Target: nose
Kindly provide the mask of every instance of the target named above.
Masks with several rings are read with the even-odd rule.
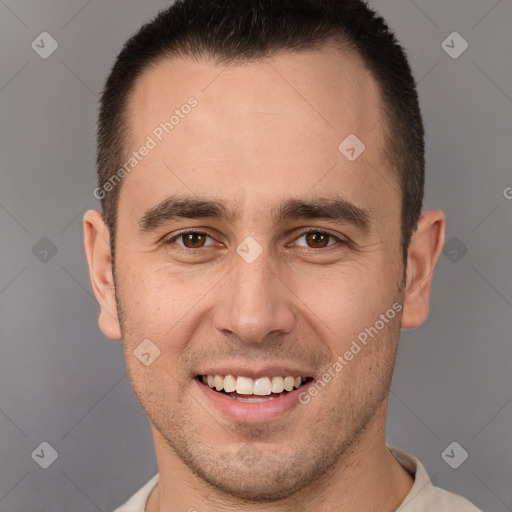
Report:
[[[288,333],[292,330],[295,318],[292,299],[293,293],[287,286],[284,275],[279,274],[278,266],[272,265],[272,261],[266,257],[264,252],[255,261],[248,263],[240,257],[235,258],[235,267],[226,277],[222,284],[221,298],[216,306],[214,321],[215,328],[225,334],[235,334],[246,343],[257,344],[264,342],[270,335],[275,336]]]

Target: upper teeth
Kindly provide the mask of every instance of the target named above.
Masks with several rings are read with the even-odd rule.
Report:
[[[263,377],[255,379],[246,377],[229,375],[225,376],[217,375],[203,375],[202,382],[210,387],[219,391],[223,390],[228,393],[236,391],[238,394],[251,395],[269,395],[272,393],[280,393],[284,391],[291,391],[295,388],[298,388],[306,379],[306,377],[295,377],[291,376],[283,377]]]

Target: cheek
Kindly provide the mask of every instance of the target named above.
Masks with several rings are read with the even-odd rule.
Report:
[[[320,272],[304,273],[297,278],[294,291],[299,299],[297,303],[305,316],[322,330],[327,338],[333,340],[332,345],[342,350],[347,342],[368,326],[373,325],[380,315],[390,308],[395,299],[395,287],[392,283],[390,271],[384,272],[375,261],[367,265],[355,263],[343,267],[333,268]]]
[[[163,339],[167,336],[174,337],[174,331],[197,306],[210,288],[207,279],[201,279],[201,276],[184,277],[184,272],[179,272],[167,264],[162,266],[149,265],[142,261],[135,261],[129,265],[126,265],[119,274],[123,277],[119,281],[119,293],[122,302],[126,327],[149,338]]]

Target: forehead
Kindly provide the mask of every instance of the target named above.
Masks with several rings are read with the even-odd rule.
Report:
[[[270,58],[219,65],[208,59],[175,58],[161,61],[147,69],[136,82],[127,111],[130,151],[137,150],[151,138],[153,147],[125,178],[119,203],[129,200],[132,207],[147,206],[179,189],[199,195],[211,195],[228,200],[235,195],[246,198],[249,193],[269,201],[275,195],[303,196],[309,191],[323,189],[323,195],[336,189],[356,202],[375,201],[375,193],[382,185],[383,169],[389,167],[383,156],[384,140],[380,96],[377,84],[358,56],[327,46],[321,49],[280,55]],[[350,142],[360,139],[365,150],[357,160],[351,162],[338,147],[347,137]]]

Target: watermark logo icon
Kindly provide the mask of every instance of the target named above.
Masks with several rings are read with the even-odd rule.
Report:
[[[58,42],[47,32],[42,32],[32,41],[31,46],[34,51],[43,59],[49,58],[55,51],[58,47]]]
[[[58,452],[47,442],[43,442],[32,452],[31,457],[41,468],[46,469],[58,458]]]
[[[57,247],[50,239],[46,237],[42,237],[32,248],[32,252],[41,262],[46,263],[57,253]]]
[[[443,253],[452,263],[456,263],[462,259],[468,252],[468,248],[458,237],[454,236],[447,241],[443,249]]]
[[[468,457],[468,453],[458,442],[454,441],[449,445],[445,448],[441,454],[442,459],[453,469],[457,469],[459,467],[465,462]]]
[[[149,339],[144,339],[136,348],[134,351],[135,356],[146,366],[150,365],[159,357],[160,353],[160,349]]]
[[[238,451],[237,455],[239,459],[243,462],[243,464],[250,468],[256,464],[260,460],[262,456],[261,451],[253,444],[250,443],[245,445]]]
[[[246,263],[252,263],[262,254],[263,250],[262,246],[252,237],[248,236],[238,245],[236,250],[238,254],[243,258]]]
[[[366,147],[364,143],[354,134],[350,134],[339,144],[338,149],[349,161],[354,161],[365,151]]]
[[[469,45],[467,41],[457,32],[452,32],[441,44],[441,46],[446,53],[453,59],[459,58],[467,49]]]

